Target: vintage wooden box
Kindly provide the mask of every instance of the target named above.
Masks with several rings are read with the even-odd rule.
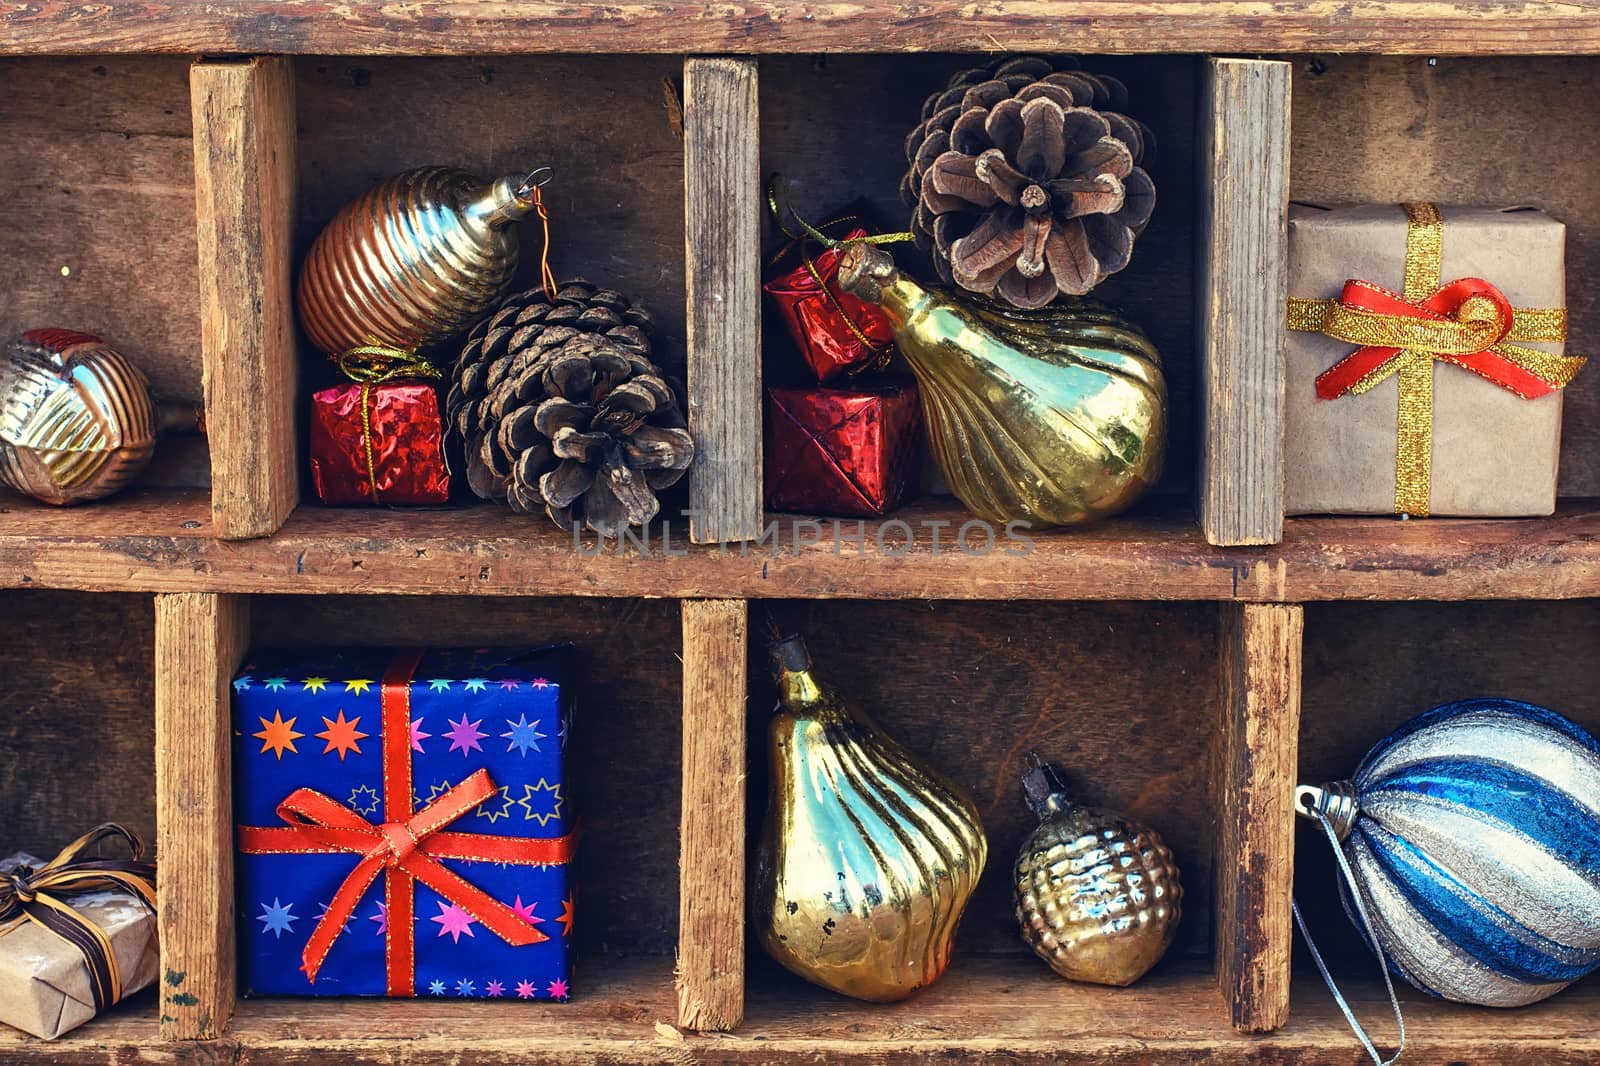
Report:
[[[1014,4],[913,11],[889,4],[639,5],[309,3],[0,5],[0,334],[49,322],[104,332],[143,357],[160,389],[205,400],[211,437],[166,452],[140,492],[68,512],[0,496],[0,826],[0,850],[46,850],[105,817],[129,821],[157,843],[164,980],[148,995],[48,1046],[0,1031],[0,1061],[323,1062],[943,1061],[1359,1063],[1364,1056],[1293,939],[1288,900],[1295,890],[1325,942],[1350,944],[1321,842],[1293,825],[1291,785],[1345,773],[1372,739],[1436,701],[1492,691],[1548,703],[1600,729],[1600,509],[1600,385],[1581,377],[1568,392],[1561,505],[1554,518],[1520,521],[1289,519],[1281,502],[1283,215],[1288,197],[1322,201],[1532,202],[1568,224],[1572,353],[1600,348],[1600,308],[1583,281],[1600,251],[1599,19],[1575,6],[1479,7],[1386,0],[1351,15],[1319,0],[1261,11],[1218,0]],[[1126,81],[1158,137],[1160,207],[1129,268],[1101,291],[1148,327],[1165,354],[1173,401],[1173,450],[1162,495],[1110,524],[1038,537],[1029,554],[881,553],[871,530],[842,546],[760,511],[760,390],[782,361],[750,357],[760,328],[764,174],[790,174],[797,201],[823,209],[865,192],[892,212],[902,136],[925,91],[973,55],[998,50],[1072,52]],[[248,645],[437,642],[576,641],[590,666],[572,760],[585,812],[580,993],[559,1011],[502,1003],[236,1000],[227,682]],[[299,411],[320,367],[300,353],[289,288],[300,254],[338,205],[392,171],[433,161],[495,171],[551,162],[556,263],[599,272],[652,307],[687,373],[702,455],[690,487],[701,518],[664,544],[587,556],[550,528],[488,506],[428,512],[322,508],[308,499]],[[777,971],[743,937],[744,846],[763,797],[761,615],[766,609],[811,633],[814,652],[915,748],[950,769],[978,797],[994,856],[944,981],[889,1009],[840,1000]],[[1075,986],[1053,977],[1015,938],[1005,880],[1026,821],[1016,778],[1029,749],[1054,758],[1089,795],[1161,825],[1185,869],[1187,915],[1178,946],[1156,972],[1127,991]],[[1600,1055],[1595,980],[1536,1009],[1498,1014],[1405,997],[1412,1061],[1589,1061]],[[1377,1017],[1382,983],[1356,947],[1335,959],[1350,998]],[[928,498],[894,516],[911,524],[962,518],[952,501]],[[1279,60],[1208,58],[1265,49]]]

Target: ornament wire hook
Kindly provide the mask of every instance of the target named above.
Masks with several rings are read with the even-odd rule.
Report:
[[[1349,890],[1349,896],[1360,919],[1366,939],[1377,956],[1388,996],[1397,1022],[1399,1043],[1394,1055],[1387,1059],[1382,1057],[1337,986],[1303,918],[1296,901],[1291,900],[1292,913],[1320,974],[1350,1027],[1377,1066],[1395,1066],[1404,1054],[1406,1043],[1405,1024],[1382,945],[1375,934],[1363,899],[1340,843],[1334,824],[1320,807],[1312,807],[1308,815],[1318,821],[1328,838],[1340,871]],[[1301,805],[1297,794],[1297,807]]]

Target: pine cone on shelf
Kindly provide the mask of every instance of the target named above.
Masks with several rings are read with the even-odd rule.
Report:
[[[927,98],[920,123],[907,137],[906,152],[910,167],[901,184],[902,197],[914,210],[911,228],[920,249],[931,254],[941,278],[970,291],[1000,298],[1024,310],[1042,307],[1061,294],[1082,295],[1129,263],[1135,237],[1144,230],[1155,204],[1155,187],[1141,163],[1154,154],[1154,140],[1147,127],[1119,112],[1126,105],[1127,89],[1114,78],[1055,68],[1048,59],[1023,57],[957,74],[946,89]]]
[[[626,526],[647,524],[660,510],[656,492],[680,481],[696,452],[681,406],[681,391],[650,361],[652,318],[621,294],[575,278],[560,285],[553,303],[540,288],[514,295],[473,331],[454,366],[446,408],[448,435],[465,459],[467,484],[481,498],[504,501],[521,514],[543,511],[560,526],[584,525],[605,536],[617,537]]]

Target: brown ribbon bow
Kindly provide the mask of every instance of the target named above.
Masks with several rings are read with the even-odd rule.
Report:
[[[121,1000],[124,988],[110,939],[100,927],[77,912],[63,897],[93,891],[121,891],[137,898],[154,912],[156,900],[155,864],[142,861],[144,843],[136,833],[116,823],[104,823],[75,840],[43,867],[21,866],[9,873],[0,872],[0,937],[30,920],[77,948],[87,962],[96,1012]],[[123,840],[132,852],[129,859],[79,858],[87,849],[110,837]]]

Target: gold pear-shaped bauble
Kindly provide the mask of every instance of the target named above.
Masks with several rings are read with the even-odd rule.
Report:
[[[48,504],[64,505],[104,498],[124,488],[149,464],[161,432],[204,428],[195,405],[158,406],[152,398],[146,376],[131,360],[96,337],[67,330],[46,329],[27,332],[0,356],[0,482]]]
[[[411,351],[430,348],[469,328],[505,297],[519,261],[519,240],[514,223],[538,208],[538,185],[549,170],[487,183],[466,171],[430,166],[394,176],[342,208],[316,239],[301,268],[296,301],[302,326],[317,348],[334,357],[366,345]]]
[[[897,346],[917,376],[930,448],[954,494],[975,513],[994,522],[1026,521],[1037,526],[1076,524],[1127,509],[1159,477],[1166,447],[1167,395],[1158,352],[1142,332],[1103,304],[1070,300],[1033,312],[980,306],[938,289],[925,289],[900,273],[884,250],[859,242],[847,244],[840,262],[840,285],[858,298],[882,306],[895,332]]]
[[[1019,851],[1013,878],[1017,916],[1024,941],[1059,974],[1070,979],[1117,986],[1130,985],[1150,969],[1171,945],[1181,917],[1182,887],[1173,856],[1157,833],[1111,812],[1076,805],[1049,764],[1036,764],[1023,777],[1025,797],[1041,822]]]
[[[757,935],[765,950],[789,970],[825,988],[863,1000],[883,1002],[901,1000],[936,980],[949,962],[956,926],[985,866],[988,845],[974,804],[961,790],[913,757],[814,675],[803,640],[792,637],[774,643],[769,651],[781,701],[768,727],[771,774],[769,807],[757,851],[752,910]]]

